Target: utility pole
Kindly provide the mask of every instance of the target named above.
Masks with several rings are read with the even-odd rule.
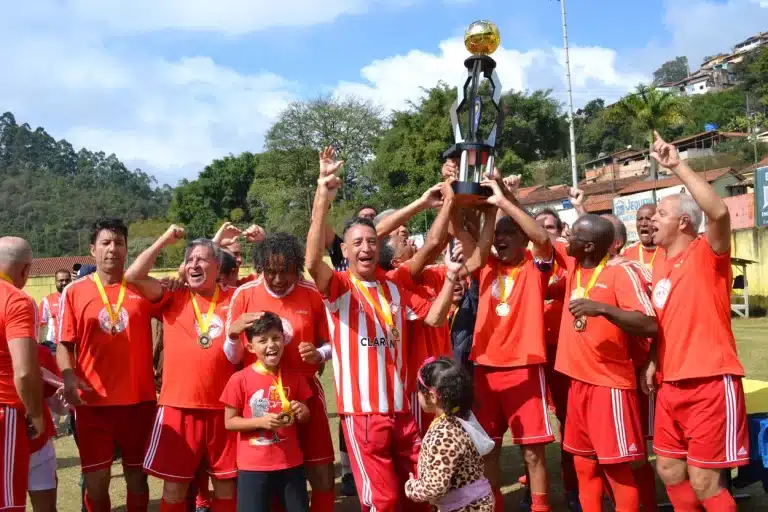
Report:
[[[754,159],[754,163],[757,164],[758,162],[757,131],[756,127],[752,127],[752,113],[750,107],[750,98],[749,93],[745,93],[746,105],[746,109],[747,123],[749,134],[753,141]]]
[[[578,187],[578,176],[576,158],[575,136],[573,103],[569,53],[569,48],[567,32],[566,9],[565,0],[559,0],[561,5],[562,24],[565,58],[565,63],[567,83],[568,105],[570,142],[571,162],[571,167],[573,187]]]

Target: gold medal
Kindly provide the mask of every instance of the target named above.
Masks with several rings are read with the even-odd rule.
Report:
[[[499,317],[505,317],[509,315],[510,311],[510,307],[507,303],[503,302],[497,305],[495,309],[496,313]]]
[[[294,422],[294,418],[293,414],[285,412],[278,415],[278,420],[286,426],[290,426]]]
[[[209,334],[207,332],[205,333],[201,333],[198,338],[198,342],[201,348],[206,349],[210,348],[212,345],[212,340]]]
[[[398,340],[400,339],[400,335],[399,330],[395,327],[393,326],[391,329],[391,334],[394,340]]]
[[[113,310],[112,305],[107,295],[97,271],[93,278],[99,292],[103,304],[110,320],[110,334],[115,337],[118,333],[118,324],[120,321],[120,314],[125,296],[127,285],[127,281],[124,275],[122,279],[118,295],[118,301]]]
[[[374,314],[381,324],[383,329],[385,325],[394,340],[400,340],[400,331],[396,328],[392,313],[398,311],[397,305],[390,306],[380,282],[376,282],[379,301],[374,300],[371,294],[364,284],[355,276],[349,272],[350,278],[357,289],[365,298],[374,310]]]
[[[586,328],[587,320],[585,316],[582,316],[575,318],[573,323],[574,329],[575,331],[580,332],[584,332]]]

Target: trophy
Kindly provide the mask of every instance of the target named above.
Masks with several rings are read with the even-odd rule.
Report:
[[[458,180],[452,185],[459,205],[470,206],[484,202],[491,194],[490,190],[480,185],[485,172],[493,172],[496,154],[496,142],[503,132],[503,113],[500,102],[501,94],[501,84],[495,69],[496,63],[490,56],[500,45],[500,35],[497,26],[490,21],[480,20],[472,23],[465,32],[465,46],[472,55],[464,61],[467,72],[457,88],[457,100],[452,104],[450,113],[454,135],[454,145],[442,154],[443,158],[456,158],[460,159]],[[483,139],[479,129],[484,103],[479,93],[479,89],[484,78],[489,81],[491,90],[490,102],[495,109],[495,120],[488,133],[487,138]]]

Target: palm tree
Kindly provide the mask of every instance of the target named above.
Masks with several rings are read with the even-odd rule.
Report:
[[[685,105],[682,99],[670,91],[662,91],[654,87],[640,84],[634,93],[627,95],[614,105],[610,115],[616,119],[631,119],[648,134],[649,150],[653,151],[654,131],[662,129],[667,126],[681,123],[685,116]],[[655,182],[657,178],[657,165],[654,159],[650,159],[650,175]]]

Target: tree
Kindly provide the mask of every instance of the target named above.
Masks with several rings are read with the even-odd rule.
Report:
[[[689,73],[688,60],[686,56],[679,56],[674,59],[666,62],[653,73],[653,85],[657,86],[664,83],[677,82],[687,77]]]
[[[743,90],[753,94],[763,106],[768,106],[768,48],[763,48],[747,55],[742,65],[741,79],[742,79],[740,86]]]
[[[635,93],[626,96],[614,105],[611,113],[612,117],[625,118],[631,120],[645,132],[650,149],[652,150],[654,139],[654,131],[663,129],[668,126],[683,124],[685,105],[678,97],[670,92],[639,84]],[[657,172],[655,160],[651,159],[651,175],[654,180]]]

